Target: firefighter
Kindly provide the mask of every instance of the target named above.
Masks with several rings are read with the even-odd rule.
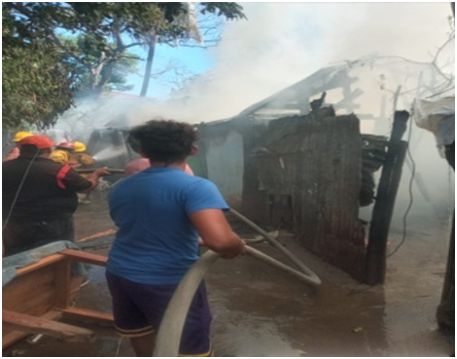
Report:
[[[20,150],[18,144],[21,140],[25,138],[33,135],[32,133],[23,131],[19,131],[21,132],[17,132],[11,141],[11,142],[15,143],[15,146],[8,152],[3,160],[3,161],[7,161],[18,158],[20,154]]]
[[[75,150],[75,146],[73,143],[69,142],[61,142],[56,146],[55,150],[53,150],[50,156],[50,159],[61,164],[65,165],[69,164],[72,153],[73,154]]]
[[[100,177],[110,174],[105,168],[98,168],[86,179],[81,176],[70,166],[61,164],[49,159],[54,143],[47,137],[34,135],[25,138],[19,142],[21,152],[19,158],[4,163],[2,167],[3,237],[6,256],[29,250],[56,241],[64,240],[73,241],[74,235],[73,214],[77,207],[77,193],[87,193],[96,187]]]
[[[70,159],[68,164],[75,168],[87,168],[94,164],[95,162],[94,158],[90,154],[84,153],[86,150],[86,145],[82,142],[76,141],[73,143],[74,151],[70,155]],[[83,204],[91,204],[90,197],[90,192],[85,194],[78,194],[78,203]],[[85,177],[88,175],[83,175],[81,176]]]
[[[71,154],[70,156],[70,160],[69,164],[73,166],[74,167],[88,167],[94,164],[95,160],[92,156],[86,153],[84,153],[86,150],[86,146],[84,143],[77,141],[73,142],[74,150]]]

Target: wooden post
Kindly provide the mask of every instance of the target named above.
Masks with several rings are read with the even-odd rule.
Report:
[[[454,212],[454,220],[452,224],[451,243],[449,250],[449,256],[447,264],[446,278],[444,283],[444,287],[440,305],[437,314],[438,324],[441,330],[446,331],[455,332],[455,209]],[[447,147],[447,159],[449,163],[455,171],[455,140],[452,145]],[[451,2],[452,10],[454,14],[454,21],[455,19],[455,2]]]
[[[369,239],[366,257],[366,283],[372,285],[384,283],[385,279],[386,265],[386,249],[390,224],[394,208],[396,196],[401,178],[401,173],[408,145],[406,141],[401,140],[406,128],[407,121],[410,114],[406,111],[395,111],[393,127],[391,137],[389,141],[388,148],[379,183],[369,231]]]
[[[452,227],[450,235],[450,240],[446,272],[442,293],[440,305],[438,306],[437,313],[437,321],[440,329],[451,334],[455,329],[455,211],[454,209]],[[450,145],[446,145],[446,159],[455,172],[455,141]]]
[[[452,227],[450,238],[450,242],[447,263],[446,273],[442,293],[440,305],[438,306],[437,313],[437,321],[440,329],[444,331],[452,331],[455,327],[455,212]]]

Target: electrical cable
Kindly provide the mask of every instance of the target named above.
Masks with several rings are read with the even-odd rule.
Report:
[[[455,85],[453,86],[452,86],[448,88],[437,93],[431,95],[425,98],[432,98],[436,96],[440,95],[450,90],[455,89]]]

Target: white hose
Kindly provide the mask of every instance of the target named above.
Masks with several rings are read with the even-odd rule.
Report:
[[[206,272],[213,263],[219,258],[219,254],[212,251],[208,250],[193,266],[186,274],[178,286],[169,303],[162,319],[155,341],[155,348],[153,354],[154,357],[177,357],[179,353],[179,348],[183,329],[188,312],[195,293],[201,282]]]
[[[179,353],[179,349],[182,333],[187,315],[189,309],[195,293],[209,268],[220,256],[209,249],[194,265],[186,274],[174,293],[166,310],[157,334],[153,356],[156,357],[177,357]],[[246,246],[246,254],[295,276],[297,278],[310,285],[315,287],[320,285],[321,281],[313,272],[311,276],[302,273],[272,258],[253,248]]]
[[[265,238],[270,244],[276,248],[293,262],[301,271],[303,276],[308,276],[309,278],[305,280],[311,282],[308,284],[316,285],[320,285],[321,281],[314,272],[313,272],[302,262],[289,251],[280,243],[268,233],[247,218],[232,208],[230,211],[233,215],[255,230]]]
[[[155,340],[155,348],[153,354],[154,357],[177,357],[179,353],[179,349],[182,333],[189,309],[194,296],[209,267],[221,256],[209,249],[192,267],[186,274],[178,286],[170,301],[165,312]],[[261,234],[273,245],[294,262],[301,270],[301,272],[282,263],[249,246],[245,246],[245,254],[249,255],[259,260],[294,276],[305,283],[314,287],[320,286],[321,282],[317,275],[308,268],[266,232],[242,215],[231,208],[233,214]]]

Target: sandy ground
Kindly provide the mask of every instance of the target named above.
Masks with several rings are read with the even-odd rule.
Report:
[[[297,280],[249,257],[216,261],[206,279],[213,316],[212,337],[216,356],[273,357],[340,357],[344,356],[363,357],[389,356],[412,357],[447,357],[454,351],[454,339],[438,332],[435,317],[436,308],[439,303],[445,270],[449,222],[418,210],[410,214],[407,241],[396,254],[388,259],[386,284],[382,286],[370,286],[358,283],[346,274],[324,262],[298,245],[289,233],[281,232],[278,239],[318,275],[324,284],[317,290],[311,289]],[[112,328],[78,323],[94,330],[97,338],[91,343],[67,343],[44,336],[33,346],[24,340],[3,351],[3,356],[64,357],[68,356],[127,357],[134,355],[127,340],[120,341]],[[105,198],[95,192],[91,204],[80,206],[76,214],[77,239],[115,227],[109,218]],[[92,267],[90,274],[91,283],[81,289],[76,300],[78,306],[105,311],[111,311],[110,297],[105,284],[103,267]],[[394,224],[389,238],[391,251],[402,239],[402,227]],[[253,245],[258,249],[280,260],[287,262],[280,253],[265,242]],[[87,249],[93,253],[106,254],[109,246]]]

